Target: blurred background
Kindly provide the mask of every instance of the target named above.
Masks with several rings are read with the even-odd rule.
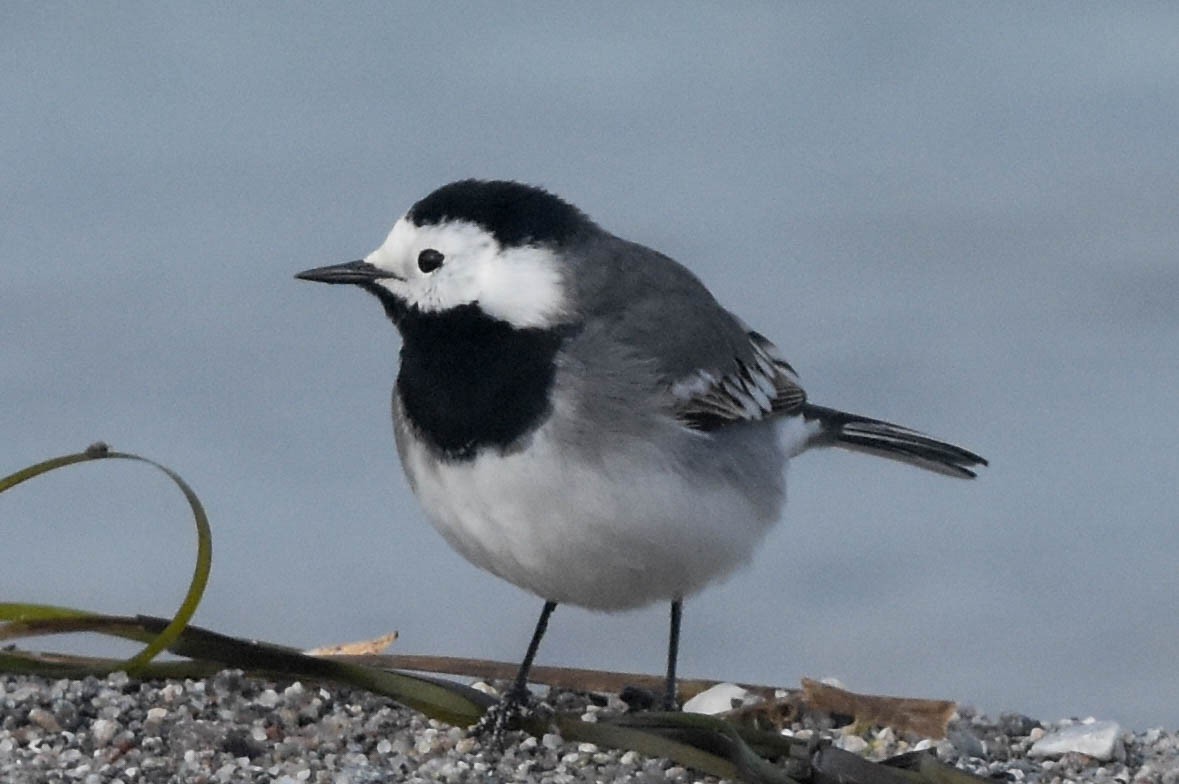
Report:
[[[789,510],[750,568],[687,602],[681,660],[684,675],[792,685],[802,676],[836,676],[853,690],[969,701],[985,712],[1021,711],[1042,719],[1094,715],[1139,727],[1179,725],[1177,519],[1179,344],[1179,47],[1179,10],[1170,5],[862,4],[364,4],[95,3],[6,5],[0,12],[0,426],[3,474],[100,439],[169,464],[193,484],[213,517],[215,557],[211,585],[195,621],[223,632],[302,646],[360,639],[399,629],[398,651],[519,660],[541,602],[463,562],[423,520],[400,473],[387,412],[399,341],[377,303],[361,292],[295,282],[295,271],[366,255],[410,204],[440,184],[467,176],[523,179],[562,194],[613,232],[658,248],[693,268],[725,303],[781,347],[816,402],[898,421],[970,447],[993,461],[977,482],[959,482],[851,453],[810,453],[791,465]],[[191,574],[194,536],[184,501],[166,479],[139,465],[110,461],[67,469],[0,495],[0,599],[51,602],[114,612],[172,614]],[[538,658],[546,664],[660,672],[664,661],[666,606],[612,617],[561,607]]]

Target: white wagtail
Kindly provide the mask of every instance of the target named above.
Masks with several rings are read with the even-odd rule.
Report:
[[[665,706],[675,706],[675,670],[682,600],[745,563],[782,512],[786,461],[810,447],[835,445],[896,459],[949,475],[970,478],[983,457],[899,425],[809,404],[793,369],[770,342],[720,305],[692,272],[663,254],[607,233],[574,206],[541,189],[513,182],[464,180],[441,187],[412,206],[395,224],[382,245],[362,260],[313,269],[297,274],[304,280],[357,285],[377,296],[403,338],[392,404],[395,438],[404,471],[427,516],[452,547],[473,563],[546,601],[521,666],[498,714],[508,718],[527,700],[527,675],[552,611],[561,602],[599,610],[624,610],[663,600],[671,603]]]

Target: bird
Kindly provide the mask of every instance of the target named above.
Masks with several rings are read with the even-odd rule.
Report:
[[[357,286],[376,296],[401,338],[400,361],[392,396],[393,431],[401,465],[424,514],[447,542],[469,562],[543,599],[542,611],[512,685],[477,729],[500,733],[527,709],[529,672],[553,610],[561,603],[602,611],[620,611],[664,601],[671,605],[663,708],[676,709],[676,670],[683,601],[747,563],[783,512],[786,463],[808,449],[835,446],[898,460],[953,477],[972,478],[987,461],[973,452],[896,424],[810,403],[795,371],[772,342],[722,306],[696,275],[671,257],[608,232],[577,207],[541,187],[508,180],[463,179],[444,185],[417,201],[395,223],[382,244],[362,259],[299,272],[299,280]]]

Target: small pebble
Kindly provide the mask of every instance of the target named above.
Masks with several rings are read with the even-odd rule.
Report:
[[[849,752],[856,754],[861,754],[869,749],[869,743],[858,735],[843,735],[836,739],[835,744],[837,747]]]
[[[106,746],[113,738],[119,729],[118,723],[112,720],[100,718],[95,720],[92,724],[90,730],[92,739],[97,746]]]
[[[951,729],[947,734],[947,738],[962,755],[982,759],[987,755],[984,743],[971,731],[967,729],[961,728],[959,729]]]
[[[38,707],[33,709],[28,712],[28,720],[39,727],[48,732],[61,732],[61,727],[53,714],[48,711]]]

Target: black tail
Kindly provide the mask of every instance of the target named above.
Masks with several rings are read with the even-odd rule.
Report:
[[[814,445],[832,445],[889,458],[947,475],[972,479],[976,474],[972,467],[988,465],[984,458],[960,447],[934,439],[917,431],[887,422],[805,403],[801,412],[806,421],[819,423],[821,430],[813,438]]]

